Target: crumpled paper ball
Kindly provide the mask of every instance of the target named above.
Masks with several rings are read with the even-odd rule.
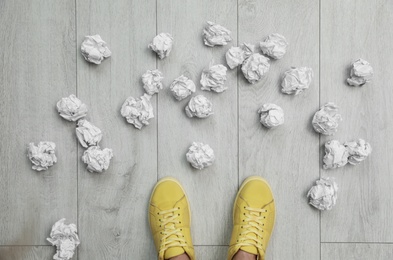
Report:
[[[229,68],[232,69],[240,65],[254,52],[255,46],[251,44],[244,43],[239,47],[231,47],[226,53],[226,61]]]
[[[226,53],[226,60],[227,64],[230,69],[233,69],[242,64],[245,59],[245,53],[243,49],[239,47],[231,47]]]
[[[290,68],[292,69],[287,70],[284,74],[283,79],[281,84],[282,88],[281,91],[286,94],[293,94],[297,95],[301,93],[306,89],[308,89],[312,80],[313,76],[313,71],[311,68],[305,67],[300,67],[298,68],[294,67]]]
[[[159,93],[160,90],[163,89],[163,83],[162,85],[163,75],[159,70],[155,69],[156,70],[147,70],[142,76],[143,88],[145,89],[146,93],[150,95],[154,95],[155,93]]]
[[[371,154],[372,150],[371,146],[369,143],[362,139],[358,139],[357,141],[347,142],[344,143],[349,155],[348,160],[349,164],[356,165],[363,161]]]
[[[227,45],[228,42],[232,41],[232,39],[230,35],[231,33],[229,30],[222,26],[209,21],[207,21],[207,25],[205,27],[203,31],[204,41],[205,46],[213,47],[217,45]]]
[[[75,248],[81,243],[77,234],[77,229],[75,224],[64,224],[66,218],[63,218],[56,222],[53,226],[50,234],[50,238],[46,239],[57,249],[56,253],[53,257],[53,259],[58,260],[68,260],[72,258],[74,254]]]
[[[249,58],[255,51],[255,45],[246,43],[244,43],[240,46],[243,51],[244,51],[244,55],[245,59]]]
[[[345,146],[340,143],[340,142],[336,140],[332,140],[325,143],[325,155],[323,159],[323,164],[324,162],[323,168],[326,169],[332,169],[345,166],[348,162],[348,158],[349,154],[348,151]]]
[[[154,37],[152,42],[148,45],[148,49],[149,48],[155,52],[156,52],[160,59],[162,59],[168,56],[169,56],[170,53],[172,49],[173,43],[173,37],[168,33],[161,33]]]
[[[81,50],[82,54],[86,61],[96,64],[101,64],[101,63],[104,59],[109,57],[111,56],[111,52],[108,47],[106,42],[101,39],[100,35],[96,34],[98,35],[90,36],[85,36],[85,38],[81,45]]]
[[[196,91],[196,87],[193,81],[183,75],[181,75],[181,76],[175,79],[170,86],[170,91],[171,89],[172,93],[176,100],[180,101],[186,98],[190,95]]]
[[[317,111],[314,115],[312,122],[313,127],[316,132],[326,135],[332,135],[337,132],[337,129],[340,121],[342,121],[342,118],[340,114],[338,114],[338,107],[332,102],[328,102]]]
[[[185,109],[187,116],[191,118],[193,117],[204,118],[208,117],[213,114],[213,109],[212,102],[204,96],[202,95],[198,95],[196,96],[191,98],[188,104]]]
[[[101,140],[102,138],[102,133],[100,129],[84,119],[82,119],[78,121],[76,131],[76,135],[79,142],[82,146],[86,148],[90,146],[97,146]]]
[[[186,155],[187,161],[195,168],[201,170],[213,164],[215,157],[214,153],[212,149],[209,145],[198,142],[193,142],[191,146],[190,145],[189,150]]]
[[[33,164],[32,169],[37,171],[41,171],[48,170],[48,168],[52,166],[57,162],[57,158],[55,154],[56,145],[52,142],[45,141],[43,142],[39,142],[37,146],[34,145],[34,143],[29,143],[27,150],[27,155],[29,159],[32,163]]]
[[[286,52],[286,48],[287,50],[288,43],[285,38],[285,37],[277,33],[273,33],[268,36],[264,41],[260,42],[260,48],[263,54],[264,54],[274,59],[281,59],[284,55]]]
[[[372,80],[373,74],[373,69],[370,64],[370,63],[362,59],[358,59],[351,64],[350,78],[347,79],[347,83],[352,86],[361,86],[368,82]]]
[[[200,82],[202,86],[201,88],[202,90],[213,91],[217,93],[220,93],[228,89],[225,85],[227,78],[226,76],[227,68],[221,64],[215,65],[210,64],[209,68],[202,71],[201,79]]]
[[[308,193],[307,196],[309,199],[309,204],[322,211],[325,210],[331,210],[336,203],[338,186],[335,182],[334,179],[326,178],[320,178],[322,179],[316,181],[316,185],[311,188]]]
[[[80,119],[81,118],[86,116],[88,111],[88,107],[83,103],[74,95],[73,94],[68,97],[63,98],[57,102],[57,109],[60,116],[69,121],[76,121]]]
[[[283,124],[284,122],[284,112],[282,108],[274,104],[268,103],[262,106],[258,111],[259,114],[260,112],[260,121],[262,125],[268,128],[271,128],[276,127]]]
[[[150,100],[152,96],[145,94],[139,98],[130,97],[126,99],[122,106],[121,111],[121,115],[126,119],[128,123],[133,124],[135,128],[140,129],[144,126],[149,124],[149,120],[154,117],[153,111],[153,107]]]
[[[85,150],[85,151],[82,157],[82,161],[86,164],[87,164],[87,168],[86,169],[90,172],[95,172],[100,173],[109,168],[110,161],[113,156],[113,154],[112,149],[107,148],[103,149],[102,149],[98,146],[92,146]]]
[[[270,66],[269,62],[269,58],[266,57],[258,53],[253,53],[250,57],[245,60],[243,64],[241,69],[245,78],[252,84],[254,84],[261,80],[264,75],[269,71]]]

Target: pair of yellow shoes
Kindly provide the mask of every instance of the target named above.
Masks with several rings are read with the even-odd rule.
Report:
[[[159,181],[154,188],[151,196],[149,208],[149,221],[159,260],[169,259],[182,254],[187,254],[190,260],[194,260],[195,258],[190,229],[191,217],[189,203],[184,190],[179,182],[173,178],[164,178]],[[233,208],[233,228],[232,235],[228,252],[228,260],[231,260],[236,253],[240,250],[256,255],[259,260],[264,259],[266,248],[273,229],[275,217],[275,206],[272,192],[268,184],[263,178],[257,176],[253,176],[246,179],[241,186],[238,192]]]

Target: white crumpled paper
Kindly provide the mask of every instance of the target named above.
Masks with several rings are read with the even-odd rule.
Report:
[[[282,88],[281,91],[286,94],[293,94],[297,95],[301,93],[305,90],[309,88],[311,82],[313,77],[313,72],[311,68],[305,67],[300,67],[298,68],[294,67],[290,68],[292,69],[287,70],[284,74],[283,79],[281,84]]]
[[[269,71],[270,66],[269,62],[269,58],[266,57],[258,53],[253,53],[250,57],[245,60],[241,68],[242,71],[245,78],[252,84],[254,84],[261,80],[264,75]]]
[[[195,168],[201,170],[213,164],[215,157],[214,153],[212,149],[209,145],[198,142],[193,142],[191,146],[190,145],[189,150],[186,155],[187,161]]]
[[[76,131],[76,135],[78,140],[82,146],[86,148],[90,146],[97,146],[101,140],[102,138],[102,133],[100,129],[84,119],[82,119],[78,121]]]
[[[98,146],[92,146],[85,150],[85,151],[82,157],[82,161],[86,164],[87,164],[87,168],[86,169],[90,172],[95,172],[100,173],[109,168],[110,161],[113,156],[113,154],[112,149],[107,148],[103,149],[102,149]]]
[[[338,114],[338,107],[332,102],[328,102],[317,111],[314,115],[312,122],[313,127],[316,132],[326,135],[332,135],[337,132],[337,129],[340,121],[342,121],[342,118],[340,114]]]
[[[162,59],[168,56],[169,56],[170,53],[172,49],[173,43],[173,37],[168,33],[161,33],[154,37],[152,42],[148,45],[148,49],[149,48],[155,52],[156,52],[160,59]]]
[[[149,120],[154,117],[153,111],[153,107],[150,100],[152,96],[145,94],[139,98],[130,97],[126,99],[121,108],[121,115],[126,119],[128,123],[133,124],[135,128],[140,129],[144,126],[149,124]]]
[[[238,47],[231,47],[226,53],[226,61],[229,68],[232,69],[240,65],[254,52],[255,46],[250,44],[245,43]]]
[[[160,90],[163,89],[163,83],[162,85],[163,76],[161,72],[159,70],[155,69],[156,70],[147,70],[142,76],[143,88],[145,89],[146,93],[150,95],[154,95],[155,93],[159,93]]]
[[[204,40],[204,44],[210,47],[213,47],[217,45],[227,45],[228,42],[232,41],[232,39],[230,35],[231,33],[229,30],[222,26],[209,21],[207,21],[207,25],[205,27],[203,31]]]
[[[57,102],[57,109],[60,116],[69,121],[76,121],[80,119],[81,118],[86,116],[88,111],[88,107],[83,103],[74,95],[73,94],[68,97],[63,98]]]
[[[170,86],[170,91],[171,89],[172,93],[176,100],[180,101],[186,98],[190,95],[196,91],[196,87],[193,81],[183,75],[181,75],[181,76],[175,79]]]
[[[212,102],[204,96],[202,95],[198,95],[196,96],[191,98],[188,104],[185,109],[187,116],[191,118],[193,117],[204,118],[208,117],[213,114],[213,109]]]
[[[357,141],[347,142],[344,143],[349,155],[348,160],[349,164],[356,165],[365,160],[372,151],[371,145],[364,140],[362,139],[358,139]]]
[[[325,210],[331,210],[336,203],[338,186],[335,182],[334,179],[326,178],[320,178],[322,179],[316,181],[316,185],[311,188],[308,193],[307,196],[309,199],[309,204],[322,211]]]
[[[245,59],[249,58],[255,51],[255,45],[246,43],[244,43],[240,46],[243,51],[244,51],[244,55]]]
[[[32,169],[38,171],[42,171],[46,170],[57,162],[57,158],[55,154],[56,145],[52,142],[45,141],[43,142],[39,142],[37,146],[34,145],[34,143],[29,143],[27,150],[27,155],[29,159],[32,163],[33,164]]]
[[[258,111],[259,114],[260,112],[260,120],[261,124],[268,128],[273,128],[283,124],[284,122],[284,113],[281,107],[278,106],[274,104],[268,103],[262,106]]]
[[[238,66],[242,64],[245,59],[245,54],[244,50],[240,47],[231,47],[226,53],[226,60],[227,64],[230,69],[233,69]]]
[[[77,229],[75,224],[64,224],[65,218],[63,218],[56,222],[53,226],[50,234],[50,238],[46,239],[57,249],[56,253],[53,257],[53,259],[58,260],[68,260],[72,258],[74,254],[75,248],[81,243],[77,234]]]
[[[201,78],[200,82],[202,86],[201,88],[202,90],[213,91],[217,93],[220,93],[228,89],[226,85],[225,87],[225,83],[227,79],[226,75],[227,69],[226,67],[220,64],[214,65],[210,64],[208,69],[204,69],[202,72]]]
[[[273,33],[268,36],[264,41],[260,42],[260,48],[263,54],[264,54],[274,59],[281,59],[284,55],[286,52],[286,48],[287,50],[288,43],[285,38],[285,37],[277,33]]]
[[[323,164],[324,162],[323,168],[326,169],[332,169],[345,166],[348,162],[348,158],[349,154],[348,151],[345,146],[340,143],[340,142],[336,140],[332,140],[325,143],[325,155],[323,159]]]
[[[347,83],[352,86],[361,86],[368,82],[372,80],[373,74],[373,69],[370,64],[370,63],[362,59],[358,59],[351,64],[350,78],[347,79]]]
[[[96,64],[101,64],[101,62],[105,59],[103,58],[107,58],[111,56],[111,52],[108,47],[106,43],[106,42],[101,39],[100,35],[96,35],[92,36],[86,36],[83,42],[82,41],[81,50],[82,54],[86,61]]]

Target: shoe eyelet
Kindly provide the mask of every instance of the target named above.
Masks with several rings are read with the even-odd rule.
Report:
[[[180,216],[180,214],[177,215]]]
[[[178,207],[178,210],[180,210],[180,207]]]
[[[181,224],[181,221],[179,221],[179,224]]]

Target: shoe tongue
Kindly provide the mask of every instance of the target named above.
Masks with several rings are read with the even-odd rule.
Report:
[[[258,252],[256,247],[250,246],[243,246],[239,248],[241,249],[240,250],[244,251],[251,254],[258,255]]]
[[[172,247],[168,248],[165,252],[164,257],[166,259],[174,258],[172,257],[178,256],[185,253],[184,249],[181,247]]]

